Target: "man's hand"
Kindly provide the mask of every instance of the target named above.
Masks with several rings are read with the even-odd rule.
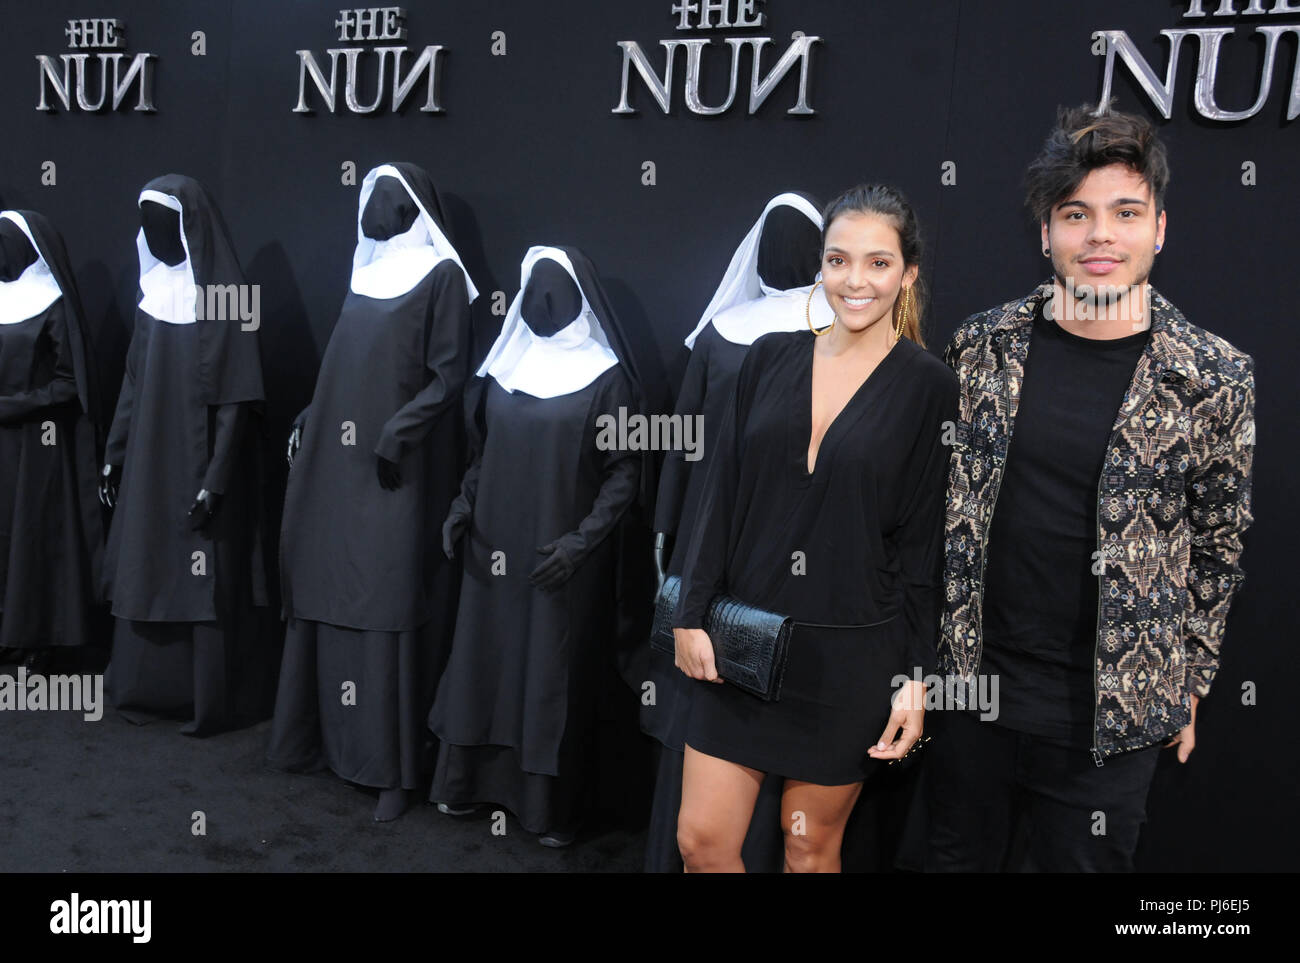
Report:
[[[1164,745],[1167,747],[1179,746],[1177,755],[1180,763],[1185,763],[1195,747],[1195,736],[1194,729],[1199,698],[1197,694],[1191,693],[1191,720],[1188,725],[1181,730],[1177,737]]]

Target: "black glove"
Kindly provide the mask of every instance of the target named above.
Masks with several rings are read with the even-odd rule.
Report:
[[[121,466],[111,465],[104,465],[101,472],[99,484],[99,497],[102,504],[110,510],[114,507],[117,497],[122,471]]]
[[[537,549],[538,553],[546,556],[529,575],[529,580],[532,585],[546,591],[554,591],[566,583],[572,576],[587,554],[581,550],[582,538],[576,533],[570,533]]]
[[[389,460],[381,456],[377,456],[377,473],[380,485],[386,490],[396,490],[402,483],[400,469],[398,463]]]
[[[200,531],[205,530],[220,507],[221,495],[204,489],[199,492],[187,513],[191,521],[191,530]]]
[[[449,560],[455,558],[455,546],[464,534],[469,525],[470,519],[467,514],[453,509],[446,519],[442,528],[442,546],[445,555]]]

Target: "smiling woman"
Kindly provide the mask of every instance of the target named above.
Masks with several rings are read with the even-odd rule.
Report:
[[[955,412],[958,385],[952,371],[921,347],[916,308],[920,245],[915,215],[897,191],[877,184],[848,191],[829,206],[824,217],[820,283],[808,294],[810,329],[813,302],[820,297],[833,309],[833,322],[819,330],[776,332],[758,338],[746,356],[712,457],[697,524],[686,553],[680,602],[673,618],[677,666],[695,681],[688,723],[678,840],[688,872],[744,869],[740,852],[760,783],[767,772],[783,776],[782,815],[787,871],[838,871],[844,826],[867,777],[908,752],[921,734],[920,683],[910,683],[890,702],[893,675],[934,663],[946,455],[941,424]],[[795,620],[779,701],[762,701],[734,686],[721,685],[703,618],[718,593]]]

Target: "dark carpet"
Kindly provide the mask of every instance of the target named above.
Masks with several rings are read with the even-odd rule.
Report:
[[[107,708],[99,721],[85,721],[79,711],[0,711],[0,872],[641,872],[645,831],[610,819],[592,822],[572,846],[559,850],[543,847],[507,813],[504,835],[495,835],[491,810],[469,817],[448,817],[423,800],[395,822],[379,824],[371,820],[376,796],[328,774],[294,775],[270,770],[263,762],[270,721],[236,732],[200,739],[179,734],[180,722],[162,721],[138,727]],[[206,835],[195,835],[196,813],[202,813]],[[16,666],[6,664],[0,672],[16,676]]]

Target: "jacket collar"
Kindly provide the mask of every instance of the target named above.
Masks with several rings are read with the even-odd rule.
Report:
[[[1148,285],[1150,299],[1151,335],[1143,354],[1144,361],[1158,371],[1171,371],[1196,384],[1204,384],[1195,360],[1195,353],[1188,337],[1188,323],[1180,311],[1152,285]],[[1000,338],[1011,332],[1027,333],[1041,304],[1054,296],[1054,278],[1048,278],[1029,294],[1004,306],[1001,316],[996,319],[989,332],[991,337]]]

